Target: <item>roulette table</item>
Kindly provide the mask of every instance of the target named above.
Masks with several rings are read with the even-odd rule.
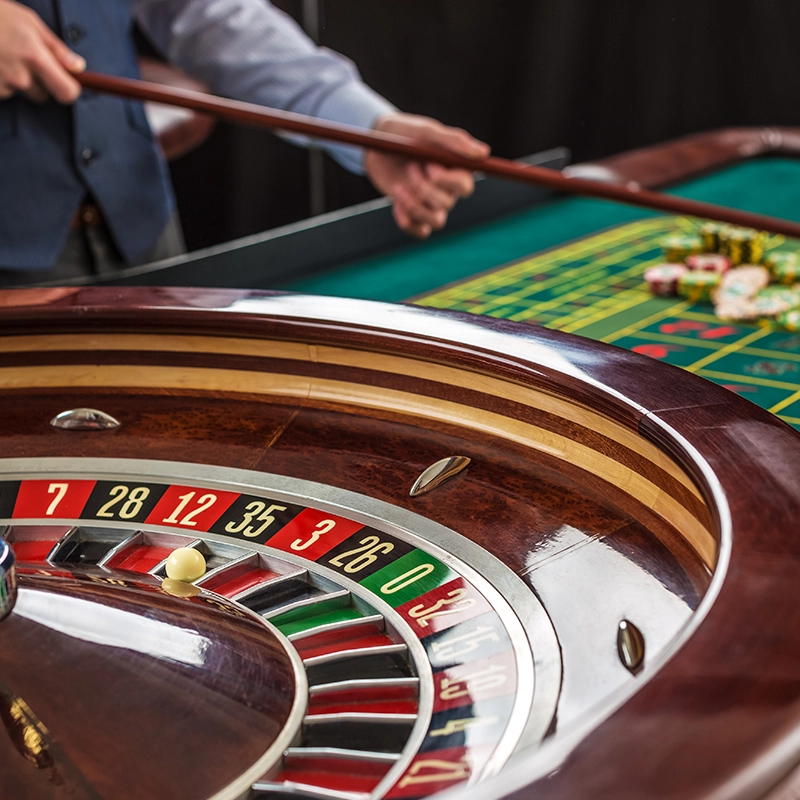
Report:
[[[800,511],[800,439],[788,424],[725,388],[647,356],[544,327],[438,309],[253,290],[149,286],[18,289],[0,293],[0,535],[11,546],[0,545],[0,787],[13,798],[417,798],[438,794],[460,798],[691,797],[794,797],[798,786],[800,544],[793,530]],[[205,562],[200,577],[170,572],[180,550]]]
[[[395,230],[388,210],[381,200],[146,268],[132,270],[113,283],[279,288],[310,293],[419,304],[544,325],[626,347],[695,372],[768,409],[793,426],[800,426],[800,341],[795,334],[749,324],[728,324],[714,318],[712,307],[650,297],[643,279],[644,269],[663,260],[660,242],[668,234],[696,232],[699,220],[670,216],[596,199],[557,197],[543,190],[488,178],[480,182],[473,198],[457,206],[447,229],[426,242],[412,243]],[[704,133],[626,153],[595,163],[567,167],[567,173],[671,192],[689,198],[795,220],[800,206],[800,136],[795,128],[742,129]],[[530,157],[531,164],[564,168],[569,154],[560,148]],[[766,248],[797,251],[800,242],[772,235]]]

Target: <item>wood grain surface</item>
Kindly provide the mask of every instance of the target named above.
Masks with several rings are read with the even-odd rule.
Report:
[[[589,176],[623,185],[635,184],[647,189],[659,189],[743,161],[758,157],[777,156],[797,158],[800,154],[800,129],[784,127],[736,127],[698,133],[591,162],[577,164],[567,168],[567,174]]]

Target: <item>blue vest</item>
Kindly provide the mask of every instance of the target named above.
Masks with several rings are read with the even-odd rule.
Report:
[[[100,207],[115,242],[126,261],[135,262],[147,255],[172,215],[175,204],[164,159],[153,138],[141,104],[84,90],[81,98],[70,108],[51,101],[40,106],[19,95],[0,102],[0,268],[47,269],[53,265],[64,243],[77,207],[88,196]],[[47,24],[87,61],[87,69],[128,77],[139,77],[131,35],[131,0],[25,0]]]

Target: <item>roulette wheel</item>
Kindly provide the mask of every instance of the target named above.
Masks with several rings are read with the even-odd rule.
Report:
[[[460,314],[361,301],[239,290],[56,288],[0,293],[0,526],[0,786],[13,798],[419,798],[434,795],[485,798],[793,796],[800,715],[798,592],[800,546],[792,528],[800,510],[800,439],[786,424],[724,389],[643,356],[546,329]]]

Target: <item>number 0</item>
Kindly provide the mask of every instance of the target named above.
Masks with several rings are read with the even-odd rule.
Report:
[[[403,589],[433,572],[435,568],[433,564],[426,563],[419,565],[388,582],[379,589],[382,594],[393,594]]]

